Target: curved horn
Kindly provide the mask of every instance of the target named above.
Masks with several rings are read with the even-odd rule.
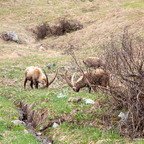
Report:
[[[72,76],[71,81],[72,86],[74,87],[74,80],[75,72]]]
[[[48,86],[52,84],[56,77],[58,72],[58,68],[56,71],[56,73],[53,79],[50,81]]]
[[[45,70],[43,68],[43,71],[46,77],[46,86],[44,87],[48,88],[49,84],[48,77]]]
[[[69,79],[67,77],[67,72],[69,71],[66,71],[65,75],[65,79],[68,84],[72,89],[73,87],[73,86]]]

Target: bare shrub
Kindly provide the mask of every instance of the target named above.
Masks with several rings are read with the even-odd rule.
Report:
[[[69,33],[75,31],[76,31],[83,28],[83,27],[78,21],[70,20],[62,19],[64,20],[60,20],[60,25],[62,26],[63,32],[62,34]]]
[[[111,71],[112,74],[113,72],[113,78],[111,84],[111,94],[113,95],[115,103],[115,108],[119,108],[120,109],[124,108],[128,110],[127,111],[128,118],[126,122],[124,127],[122,122],[120,125],[120,132],[128,134],[132,139],[135,137],[142,137],[144,133],[144,43],[141,39],[128,31],[128,28],[125,28],[123,34],[119,38],[115,36],[113,36],[109,45],[105,46],[105,48],[110,47],[110,48],[106,55],[106,61],[107,61],[106,65],[107,69]]]
[[[57,22],[54,23],[56,24],[49,24],[46,22],[43,23],[38,26],[37,26],[35,31],[33,31],[37,36],[38,39],[44,39],[45,37],[54,35],[57,36],[64,35],[64,34],[79,30],[83,28],[83,25],[81,24],[77,21],[71,20],[62,19]]]
[[[37,26],[35,31],[34,32],[37,36],[38,39],[44,39],[47,35],[51,33],[50,30],[50,29],[49,25],[45,22],[46,23],[41,24],[38,26]]]

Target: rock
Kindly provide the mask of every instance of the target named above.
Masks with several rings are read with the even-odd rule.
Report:
[[[86,104],[95,104],[95,102],[93,100],[85,98],[82,99],[86,101]]]
[[[45,51],[45,48],[42,46],[40,46],[39,49],[39,51]]]
[[[2,36],[5,41],[13,41],[19,43],[19,39],[17,34],[15,32],[9,31],[4,34],[2,35],[4,36]]]
[[[24,129],[24,133],[26,133],[27,135],[28,131],[29,130]]]
[[[40,132],[36,132],[37,137],[38,136],[41,136],[43,134]]]
[[[21,125],[26,126],[25,122],[18,120],[12,120],[14,121],[10,121],[15,125]]]
[[[123,121],[127,120],[128,117],[125,113],[121,112],[119,112],[121,113],[117,116],[122,118],[120,119]]]
[[[60,126],[56,123],[54,123],[53,126],[53,128],[57,128],[55,127]]]
[[[45,66],[49,68],[47,69],[51,69],[54,65],[55,66],[57,65],[54,63],[49,63]]]
[[[41,125],[40,130],[43,130],[44,128],[44,126],[42,126]]]
[[[74,102],[78,103],[81,102],[82,99],[80,98],[76,98],[70,97],[68,100],[68,102]]]
[[[62,98],[67,96],[61,93],[56,97],[58,98]]]

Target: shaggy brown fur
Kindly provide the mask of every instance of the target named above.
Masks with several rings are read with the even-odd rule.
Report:
[[[84,63],[86,67],[90,68],[91,67],[95,68],[95,69],[100,67],[103,66],[104,68],[105,65],[104,60],[103,62],[100,58],[96,57],[88,57],[84,59],[83,62]]]
[[[80,89],[84,87],[88,87],[89,91],[90,94],[91,90],[91,87],[96,91],[97,84],[98,85],[105,87],[108,85],[109,85],[110,74],[101,69],[99,69],[89,72],[85,72],[85,74],[79,78],[75,84],[74,84],[73,80],[74,74],[72,77],[72,81],[70,82],[67,77],[67,72],[65,75],[65,79],[69,86],[73,88],[72,89],[76,92],[79,92]]]

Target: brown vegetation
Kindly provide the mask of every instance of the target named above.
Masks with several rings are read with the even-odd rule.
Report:
[[[46,22],[36,27],[36,30],[33,31],[37,36],[38,39],[44,39],[46,37],[54,35],[57,36],[64,35],[64,34],[79,30],[83,28],[83,27],[79,22],[72,20],[60,19],[62,20],[60,20],[54,24],[49,24]]]
[[[111,41],[111,44],[109,45],[111,49],[109,51],[106,56],[107,62],[107,69],[109,69],[113,74],[114,79],[112,80],[111,84],[111,94],[113,95],[114,101],[115,109],[127,109],[127,111],[128,119],[124,122],[126,123],[120,123],[120,133],[127,134],[132,138],[136,137],[140,137],[143,136],[144,128],[144,42],[139,38],[130,33],[129,33],[127,28],[125,28],[123,35],[117,40],[113,37]],[[106,47],[107,48],[108,44]]]

